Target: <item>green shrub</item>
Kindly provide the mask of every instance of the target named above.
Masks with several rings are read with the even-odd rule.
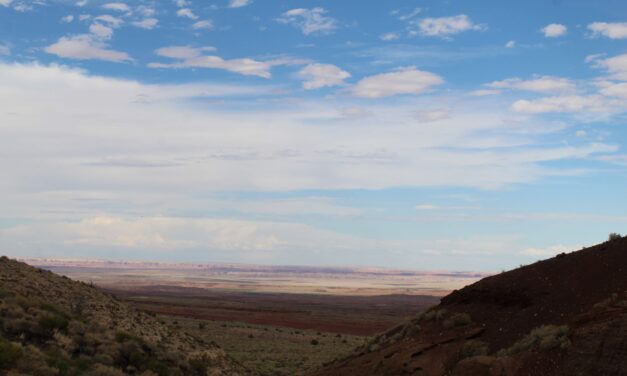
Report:
[[[447,319],[443,322],[443,326],[446,328],[458,327],[468,325],[472,323],[472,320],[470,316],[466,313],[455,313],[452,315]]]
[[[422,316],[422,320],[427,321],[440,321],[443,319],[447,312],[445,309],[434,309],[427,312]]]
[[[570,341],[568,338],[569,327],[565,325],[561,326],[549,325],[545,325],[532,330],[529,334],[509,348],[500,350],[498,353],[499,356],[510,355],[514,355],[525,351],[529,351],[536,347],[543,351],[548,351],[556,348],[567,349],[570,345]]]
[[[58,314],[45,314],[40,317],[38,321],[38,325],[43,331],[46,335],[51,336],[54,331],[57,330],[64,332],[66,332],[69,324],[68,318],[62,315]]]
[[[10,342],[0,337],[0,370],[5,369],[9,369],[13,367],[19,360],[23,354],[22,348],[18,345]]]
[[[481,355],[487,355],[489,351],[487,344],[485,342],[478,340],[467,340],[464,344],[460,352],[460,356],[462,359]]]

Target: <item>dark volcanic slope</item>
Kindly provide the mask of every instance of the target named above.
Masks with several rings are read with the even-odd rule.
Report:
[[[486,278],[451,294],[441,300],[441,304],[418,316],[414,320],[379,337],[375,341],[352,357],[330,365],[318,375],[544,375],[627,375],[627,237],[561,256]]]
[[[130,374],[153,375],[229,375],[248,375],[253,374],[232,360],[215,344],[203,342],[162,323],[156,318],[140,312],[93,287],[4,257],[0,257],[0,375],[107,375],[112,376]]]

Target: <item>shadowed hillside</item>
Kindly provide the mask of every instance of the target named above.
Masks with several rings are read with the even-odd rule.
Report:
[[[618,238],[590,248],[556,257],[484,279],[444,297],[439,305],[422,312],[409,322],[380,335],[349,358],[331,364],[315,375],[446,375],[469,376],[576,375],[627,375],[627,238]]]
[[[201,341],[166,325],[151,316],[136,310],[93,287],[1,256],[0,261],[0,374],[17,375],[123,375],[127,374],[152,375],[246,375],[253,374],[232,360],[215,344]]]

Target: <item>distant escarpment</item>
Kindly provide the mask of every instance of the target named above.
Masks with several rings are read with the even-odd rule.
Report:
[[[87,375],[98,376],[131,375],[249,375],[253,374],[227,356],[217,345],[199,340],[161,322],[157,318],[134,309],[92,286],[53,274],[4,257],[0,257],[0,375]]]

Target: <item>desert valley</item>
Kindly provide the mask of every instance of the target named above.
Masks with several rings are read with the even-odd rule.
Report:
[[[0,0],[0,376],[627,376],[627,8],[625,0]]]
[[[3,257],[0,261],[0,368],[12,374],[54,375],[180,374],[243,375],[456,375],[460,376],[585,375],[624,375],[627,325],[627,239],[617,235],[599,245],[480,279],[481,275],[458,273],[441,274],[404,271],[226,265],[182,265],[45,260],[28,260],[43,270]],[[438,287],[439,295],[428,295],[423,289],[426,280]],[[353,292],[332,290],[339,280],[343,287],[353,284]],[[457,288],[447,295],[444,286]],[[285,291],[295,285],[296,292]]]

